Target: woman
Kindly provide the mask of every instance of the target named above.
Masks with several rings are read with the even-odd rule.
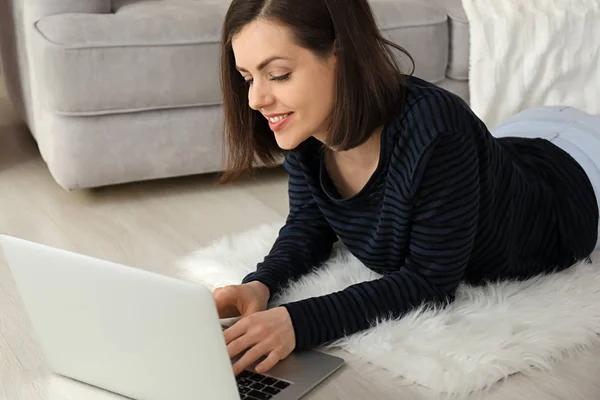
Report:
[[[230,357],[242,356],[233,364],[236,375],[259,360],[256,372],[265,372],[296,349],[313,348],[346,335],[362,331],[381,318],[399,317],[422,303],[441,304],[451,301],[459,283],[524,277],[565,268],[588,256],[598,243],[598,201],[591,181],[599,182],[600,176],[592,160],[600,160],[600,119],[569,108],[550,107],[526,111],[500,129],[505,137],[494,137],[459,97],[420,79],[400,73],[389,48],[403,49],[381,38],[367,0],[233,0],[224,22],[221,65],[224,107],[230,166],[222,182],[232,181],[251,166],[256,157],[267,164],[285,155],[284,165],[289,174],[290,213],[270,253],[242,283],[213,291],[220,317],[243,317],[224,333]],[[382,274],[380,279],[351,286],[343,291],[267,309],[268,301],[286,285],[325,261],[338,238],[366,266]],[[587,146],[577,153],[559,142]],[[579,118],[581,138],[571,129]]]

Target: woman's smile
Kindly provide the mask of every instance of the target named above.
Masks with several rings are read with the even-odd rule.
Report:
[[[285,114],[267,118],[269,122],[269,126],[272,131],[275,132],[282,130],[288,123],[288,121],[292,118],[293,114],[293,112],[291,113]]]

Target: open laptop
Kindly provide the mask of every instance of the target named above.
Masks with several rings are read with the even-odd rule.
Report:
[[[344,364],[343,359],[315,351],[294,352],[265,375],[254,374],[249,370],[234,376],[212,292],[205,286],[4,235],[0,235],[0,244],[24,305],[36,338],[48,366],[54,373],[137,400],[262,399],[299,399]]]

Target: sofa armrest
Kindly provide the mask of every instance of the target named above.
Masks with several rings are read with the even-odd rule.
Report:
[[[16,110],[26,122],[34,136],[36,131],[34,114],[35,102],[35,97],[32,93],[34,84],[31,74],[32,74],[30,42],[34,24],[41,19],[48,16],[70,13],[107,14],[112,12],[111,0],[0,0],[0,50],[3,67],[4,77],[10,97]]]
[[[36,21],[47,16],[68,13],[80,13],[105,14],[111,12],[111,0],[12,0],[16,3],[22,3],[23,9],[27,15],[29,21]]]

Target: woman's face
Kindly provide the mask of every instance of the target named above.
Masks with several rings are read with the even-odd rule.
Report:
[[[280,148],[287,150],[291,150],[312,136],[324,142],[330,124],[335,92],[335,55],[331,55],[325,60],[317,58],[312,52],[295,44],[292,40],[291,31],[282,24],[257,20],[247,25],[231,40],[237,68],[249,86],[248,98],[250,107],[269,119],[269,125]]]

